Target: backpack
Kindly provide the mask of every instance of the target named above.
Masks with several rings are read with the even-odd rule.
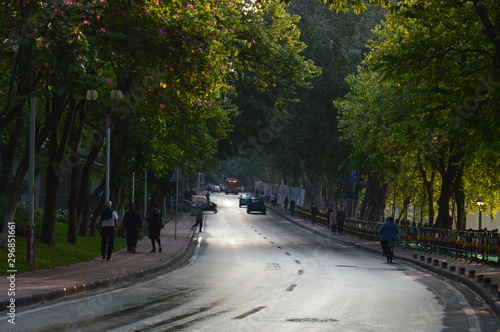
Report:
[[[113,211],[115,211],[111,208],[106,208],[101,211],[100,216],[101,221],[103,220],[107,220],[112,219],[113,215]]]

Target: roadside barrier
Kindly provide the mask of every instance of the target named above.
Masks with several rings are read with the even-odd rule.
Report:
[[[500,239],[498,230],[459,230],[443,229],[405,224],[399,225],[401,241],[398,245],[422,251],[436,253],[440,255],[481,263],[488,264],[500,267]],[[344,231],[356,236],[376,241],[379,237],[379,231],[384,223],[362,220],[351,219],[347,218],[344,225]],[[310,220],[313,225],[319,225],[329,229],[329,217],[325,214],[319,214],[313,217],[309,210],[298,207],[297,214],[305,219]]]

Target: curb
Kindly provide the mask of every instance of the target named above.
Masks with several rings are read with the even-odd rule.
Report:
[[[26,295],[15,297],[15,308],[17,308],[45,302],[85,293],[99,289],[116,286],[142,278],[146,276],[161,272],[182,261],[183,256],[195,245],[195,241],[193,241],[194,232],[191,232],[185,244],[178,254],[170,259],[146,269],[137,270],[124,275],[111,276],[110,278],[96,280],[73,286],[66,288],[57,289]],[[11,299],[7,299],[0,301],[0,312],[5,311],[9,311],[9,306],[11,302]]]

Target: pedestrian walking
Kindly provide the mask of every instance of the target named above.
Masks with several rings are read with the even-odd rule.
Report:
[[[392,217],[387,217],[386,221],[383,225],[380,230],[380,240],[381,246],[383,250],[383,255],[385,255],[387,246],[390,241],[400,241],[399,233],[400,233],[398,225],[394,222],[394,218]]]
[[[114,241],[115,234],[118,235],[118,216],[116,212],[112,209],[112,201],[107,201],[104,208],[100,214],[100,220],[99,224],[98,229],[101,235],[101,251],[102,259],[111,260],[111,256],[113,251]]]
[[[160,203],[156,202],[152,204],[151,215],[145,218],[148,223],[148,237],[151,241],[152,247],[151,253],[156,253],[156,242],[159,248],[158,251],[160,254],[162,251],[160,236],[161,230],[164,226],[162,219],[161,212],[159,208],[159,204]]]
[[[336,215],[337,222],[338,235],[343,235],[344,231],[345,216],[345,212],[342,206],[341,208],[337,210],[337,217]]]
[[[315,225],[316,223],[316,217],[319,213],[319,211],[317,207],[316,203],[312,203],[311,205],[311,209],[310,209],[312,224]]]
[[[199,232],[202,233],[203,231],[203,213],[202,204],[198,204],[197,208],[195,212],[196,223],[191,227],[191,231],[195,229],[198,224],[199,226]]]
[[[329,216],[329,220],[331,228],[332,234],[335,235],[337,234],[337,225],[338,227],[337,220],[337,211],[333,210],[330,214]]]
[[[289,200],[288,196],[286,196],[283,202],[285,211],[287,210],[287,205],[288,207]]]
[[[142,231],[142,221],[139,212],[135,209],[135,205],[132,201],[129,205],[129,210],[124,214],[122,222],[123,226],[126,231],[127,251],[130,253],[136,253],[136,250],[139,232]]]
[[[295,200],[292,198],[290,202],[290,207],[291,215],[293,216],[295,212]]]

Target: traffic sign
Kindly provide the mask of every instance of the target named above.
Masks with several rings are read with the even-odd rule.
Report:
[[[351,171],[349,178],[349,181],[352,182],[356,183],[359,182],[359,178],[360,174],[358,169]]]

